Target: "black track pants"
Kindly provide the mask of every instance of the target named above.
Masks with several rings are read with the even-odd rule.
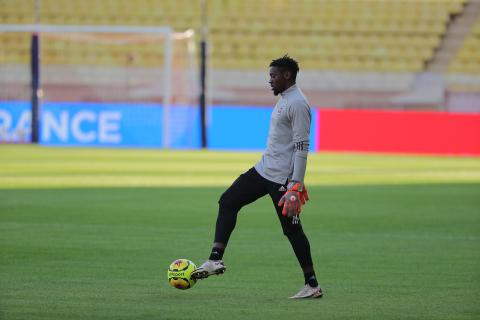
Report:
[[[242,207],[257,200],[267,194],[271,197],[285,236],[289,239],[296,256],[301,266],[313,266],[309,242],[304,232],[300,222],[297,224],[292,224],[292,219],[282,216],[282,207],[278,207],[278,202],[285,192],[286,185],[279,184],[268,180],[264,178],[252,167],[250,170],[240,175],[228,189],[221,196],[219,202],[219,211],[216,224],[215,241],[227,245],[229,238],[235,227],[238,213]]]

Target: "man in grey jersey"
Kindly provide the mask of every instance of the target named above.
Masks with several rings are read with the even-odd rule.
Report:
[[[255,166],[239,176],[234,182],[221,196],[219,202],[219,211],[216,224],[214,244],[209,259],[198,268],[191,276],[197,279],[202,279],[214,274],[221,274],[225,272],[226,268],[222,260],[230,236],[235,227],[238,212],[243,206],[253,202],[269,193],[273,202],[284,233],[290,242],[304,274],[305,283],[301,290],[290,298],[319,298],[323,296],[323,292],[317,281],[314,271],[309,242],[303,231],[299,218],[302,206],[308,199],[308,194],[304,182],[309,144],[309,138],[311,122],[311,112],[310,107],[304,95],[296,85],[296,76],[299,70],[297,62],[286,55],[271,62],[269,69],[271,87],[275,96],[281,95],[272,112],[268,137],[267,147],[259,162]]]

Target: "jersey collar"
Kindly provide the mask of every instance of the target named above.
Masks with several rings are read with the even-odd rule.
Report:
[[[292,92],[297,89],[297,88],[296,84],[294,84],[287,89],[281,93],[279,94],[283,97],[291,92]]]

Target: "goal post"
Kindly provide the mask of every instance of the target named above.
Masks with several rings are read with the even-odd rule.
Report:
[[[159,147],[170,148],[172,144],[172,125],[176,125],[172,118],[172,105],[195,106],[198,102],[198,85],[195,46],[193,29],[182,32],[174,32],[170,27],[61,25],[0,25],[0,41],[7,46],[0,45],[0,56],[4,53],[0,61],[0,73],[4,75],[0,77],[0,101],[9,100],[24,100],[26,87],[26,79],[30,77],[31,107],[35,106],[34,97],[42,98],[42,102],[48,101],[93,102],[103,102],[129,104],[150,104],[162,107],[161,131]],[[32,42],[30,49],[26,39],[31,35],[37,35],[39,43]],[[34,69],[33,62],[27,76],[28,64],[27,57],[39,63]],[[36,136],[36,121],[31,121],[31,137]],[[9,130],[0,127],[0,140],[8,140],[4,133]],[[10,129],[10,140],[20,139],[12,136]],[[32,108],[31,115],[39,111]]]

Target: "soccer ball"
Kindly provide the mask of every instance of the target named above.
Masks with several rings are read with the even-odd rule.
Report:
[[[197,280],[191,278],[191,273],[197,269],[196,265],[191,261],[187,259],[177,259],[170,264],[167,274],[170,285],[178,289],[188,289],[194,286]]]

